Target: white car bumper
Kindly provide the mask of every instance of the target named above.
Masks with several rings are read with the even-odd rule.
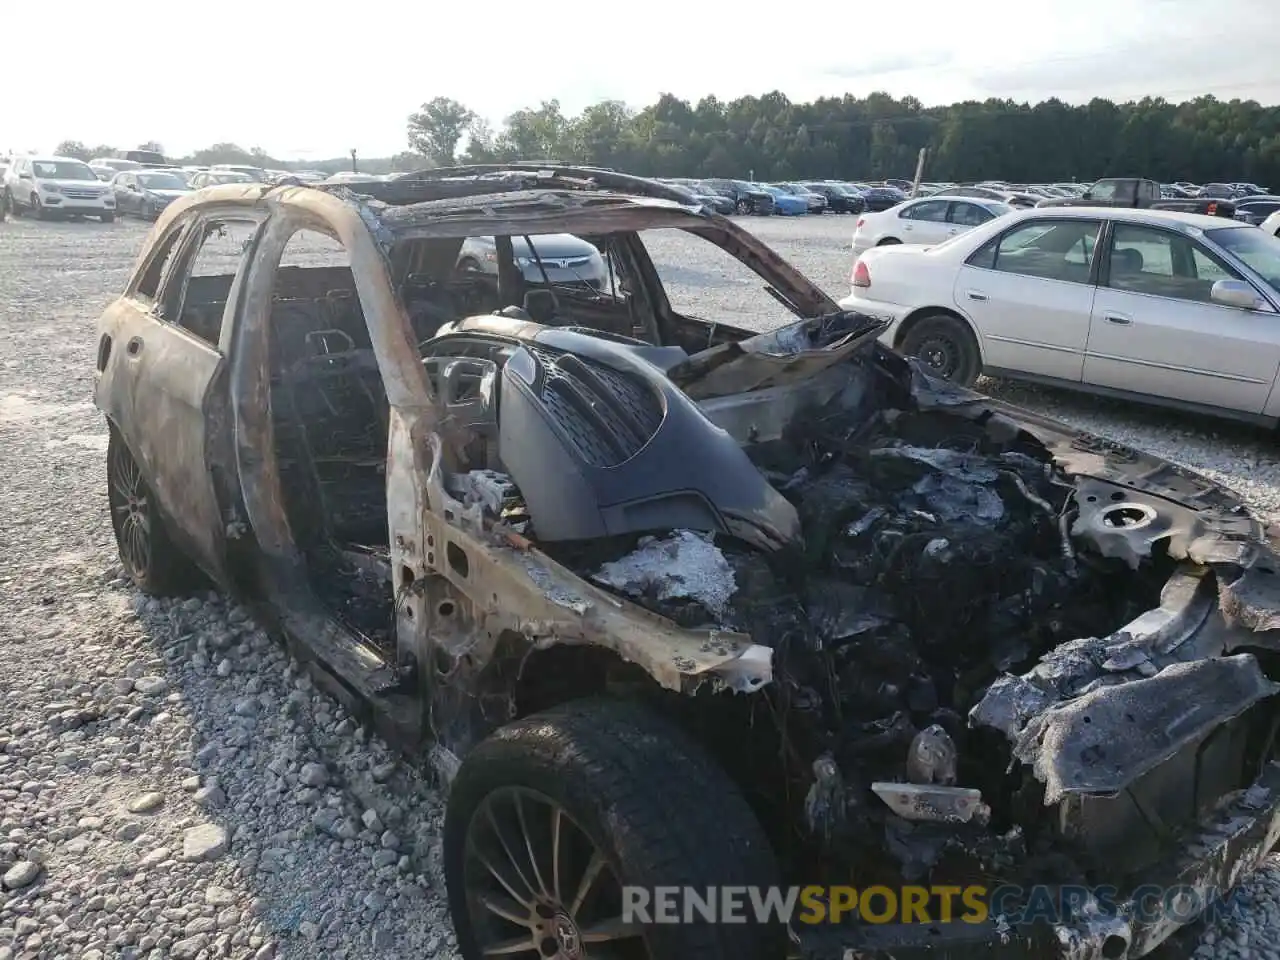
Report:
[[[916,308],[862,297],[856,287],[850,294],[838,302],[839,307],[844,310],[855,311],[873,316],[890,318],[891,323],[879,337],[880,341],[888,345],[893,345],[897,330],[902,321]]]

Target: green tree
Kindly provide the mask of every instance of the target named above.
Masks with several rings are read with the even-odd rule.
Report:
[[[83,161],[87,161],[100,154],[92,154],[87,147],[80,141],[75,141],[70,140],[59,143],[55,149],[55,154],[59,156],[72,157]]]
[[[1280,188],[1280,107],[1207,96],[1176,104],[1155,98],[1119,104],[1100,98],[1076,106],[1054,99],[1035,104],[995,98],[926,108],[918,99],[874,92],[863,98],[847,94],[800,104],[775,91],[726,103],[708,95],[693,105],[668,93],[637,111],[618,101],[602,101],[569,118],[554,99],[510,114],[498,132],[478,118],[461,125],[468,133],[464,156],[469,163],[503,159],[564,159],[658,176],[754,176],[760,179],[827,177],[858,179],[913,176],[919,148],[928,148],[925,180],[1003,179],[1019,182],[1134,175],[1166,180],[1250,180]],[[454,139],[446,152],[450,159],[460,140]]]
[[[408,139],[410,147],[439,166],[448,166],[454,164],[458,144],[476,117],[472,111],[457,101],[444,97],[437,97],[421,105],[421,109],[408,117]]]
[[[481,164],[494,162],[498,157],[493,130],[488,122],[482,118],[476,117],[469,126],[467,144],[462,157],[463,162],[467,164]]]
[[[252,165],[264,167],[280,167],[280,163],[258,147],[246,149],[234,143],[223,142],[193,152],[189,159],[193,164],[206,165],[225,163]]]
[[[536,110],[519,110],[507,117],[502,131],[496,139],[496,150],[503,159],[566,160],[569,121],[563,116],[559,100],[543,101]]]

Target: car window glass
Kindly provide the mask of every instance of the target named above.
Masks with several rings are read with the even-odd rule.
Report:
[[[992,218],[992,214],[984,208],[975,204],[967,203],[954,203],[952,213],[952,222],[962,225],[971,226],[979,225]]]
[[[248,265],[248,251],[256,234],[259,222],[253,219],[229,217],[202,221],[198,226],[201,234],[185,257],[184,269],[175,271],[162,288],[162,316],[216,347],[218,343],[224,310],[234,278]]]
[[[746,265],[715,244],[682,230],[674,229],[645,230],[642,237],[674,312],[688,318],[765,330],[795,321],[796,317],[766,292],[763,278]]]
[[[1204,250],[1198,246],[1192,245],[1191,250],[1195,276],[1199,279],[1214,282],[1219,280],[1242,279],[1235,272],[1230,270],[1214,259]]]
[[[1221,279],[1235,278],[1198,248],[1190,238],[1167,231],[1135,225],[1117,224],[1112,242],[1108,270],[1108,286],[1118,290],[1209,303],[1213,283]]]
[[[930,200],[908,206],[902,210],[899,216],[903,218],[922,221],[939,222],[945,221],[948,204],[944,201]]]
[[[1036,220],[1006,232],[995,247],[993,270],[1044,279],[1084,283],[1089,282],[1092,259],[1100,225],[1097,221],[1074,220],[1062,221]]]

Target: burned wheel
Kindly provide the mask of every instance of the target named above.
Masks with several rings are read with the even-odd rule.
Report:
[[[142,474],[142,470],[123,441],[113,428],[108,443],[108,492],[112,523],[122,564],[126,572],[139,588],[148,593],[158,595],[179,593],[192,582],[194,569],[190,562],[173,544],[157,511],[153,496]]]
[[[964,322],[948,314],[932,314],[915,321],[903,337],[900,347],[903,353],[921,359],[933,376],[968,387],[973,384],[981,371],[980,351],[972,333]]]
[[[463,958],[515,957],[537,960],[663,960],[677,956],[714,960],[778,960],[785,955],[785,931],[777,924],[650,923],[652,904],[634,913],[625,910],[624,886],[650,892],[661,885],[697,890],[727,885],[766,886],[777,883],[777,868],[766,837],[746,801],[715,762],[666,721],[633,704],[615,701],[580,701],[515,722],[472,750],[452,784],[445,826],[444,855],[450,906]]]
[[[468,826],[464,870],[481,956],[507,955],[521,951],[576,960],[595,944],[607,944],[618,957],[648,958],[640,926],[628,924],[623,918],[621,884],[605,855],[557,802],[539,792],[521,787],[506,787],[488,794]],[[523,928],[512,936],[507,936],[509,926]]]

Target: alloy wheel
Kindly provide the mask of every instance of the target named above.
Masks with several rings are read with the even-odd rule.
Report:
[[[542,960],[652,960],[639,925],[625,923],[622,913],[622,883],[604,853],[555,801],[526,787],[505,787],[488,794],[469,822],[466,835],[464,869],[468,908],[482,957],[520,957]]]
[[[115,516],[119,547],[122,559],[133,576],[145,577],[151,567],[151,546],[152,508],[149,495],[139,467],[127,450],[119,449],[112,459],[110,476],[111,490],[111,507]]]

